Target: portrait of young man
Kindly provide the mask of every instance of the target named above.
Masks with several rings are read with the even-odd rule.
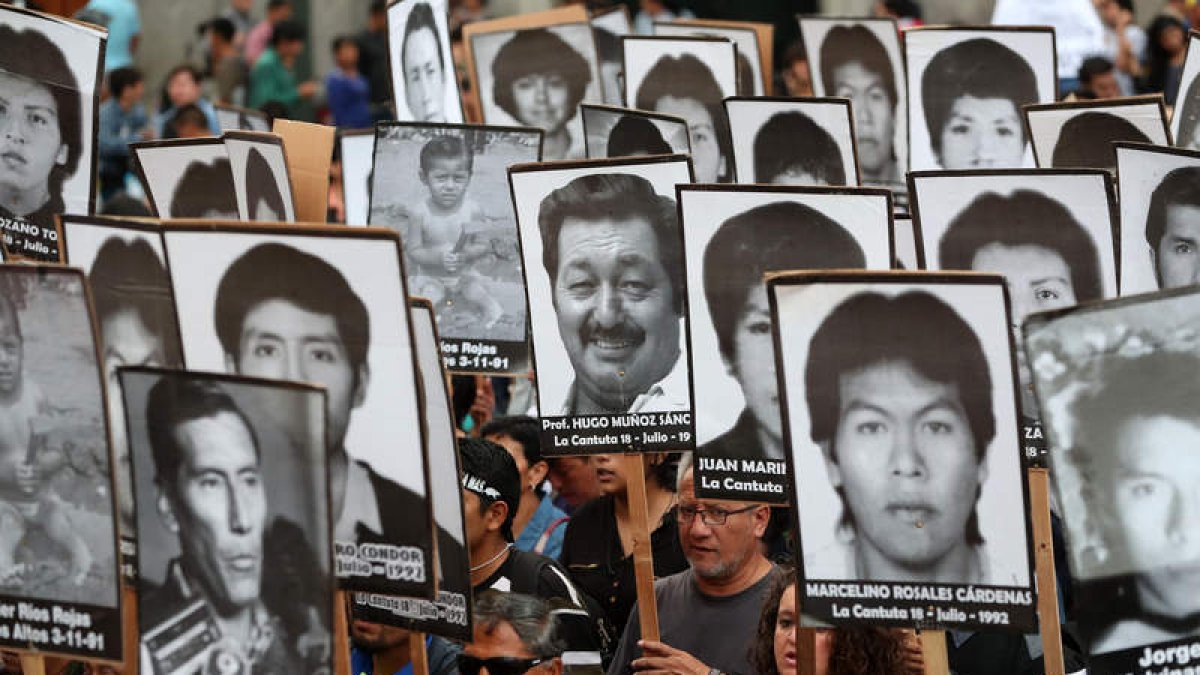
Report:
[[[1121,142],[1167,145],[1169,140],[1166,112],[1159,97],[1127,98],[1117,103],[1087,101],[1026,107],[1024,111],[1036,160],[1039,167],[1067,168],[1104,168],[1115,175],[1117,158],[1112,143]]]
[[[1166,173],[1151,194],[1145,229],[1145,242],[1148,247],[1158,288],[1165,289],[1190,285],[1200,282],[1200,165],[1175,168]]]
[[[639,156],[690,152],[687,124],[683,118],[670,115],[653,114],[627,108],[583,104],[581,108],[587,155],[589,159]]]
[[[447,20],[447,6],[445,0],[416,0],[412,2],[393,3],[387,10],[393,94],[397,120],[423,122],[462,122],[463,118],[457,76],[451,52]]]
[[[172,261],[190,251],[191,261],[172,265],[172,278],[179,310],[185,355],[188,365],[267,379],[318,383],[326,388],[332,512],[339,578],[360,590],[422,596],[431,583],[431,511],[424,455],[424,433],[418,415],[412,340],[401,278],[388,274],[402,275],[394,240],[384,237],[367,238],[324,235],[284,235],[182,230],[165,233],[166,247]],[[363,544],[377,545],[402,556],[403,569],[380,574],[355,563],[364,561]],[[371,270],[369,278],[357,267]]]
[[[732,138],[736,176],[739,183],[748,183],[807,186],[842,186],[859,184],[858,166],[855,154],[850,106],[837,102],[766,100],[732,98],[725,101]]]
[[[149,141],[129,145],[138,166],[138,175],[155,214],[162,218],[203,218],[215,220],[238,220],[240,216],[234,179],[228,153],[221,138],[205,138],[164,141]]]
[[[332,584],[330,572],[329,521],[325,473],[311,468],[322,466],[325,455],[319,428],[320,391],[163,370],[124,370],[121,376],[122,392],[141,427],[133,433],[138,475],[139,538],[144,547],[139,573],[139,617],[143,673],[178,674],[205,663],[236,663],[248,670],[282,667],[293,672],[314,672],[330,667]],[[288,429],[282,429],[253,402],[287,398],[300,403]]]
[[[223,136],[228,155],[240,220],[246,221],[295,222],[295,208],[284,149],[280,138],[261,135],[232,132]]]

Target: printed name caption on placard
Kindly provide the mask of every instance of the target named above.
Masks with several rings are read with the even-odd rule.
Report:
[[[120,638],[120,615],[115,609],[99,609],[94,611],[77,605],[21,600],[0,603],[0,640],[14,644],[21,643],[37,649],[86,655],[90,654],[100,658],[111,658],[105,645],[114,645]],[[100,620],[105,615],[116,620]]]
[[[505,373],[522,362],[526,343],[506,343],[502,342],[486,343],[462,339],[445,338],[440,340],[440,347],[446,368],[450,370]]]
[[[3,229],[3,241],[5,250],[11,255],[24,257],[41,261],[57,262],[59,257],[58,233],[53,227],[43,227],[22,219],[0,217],[0,225]]]
[[[785,495],[787,491],[787,471],[786,462],[779,460],[718,458],[710,457],[697,457],[698,477],[701,489],[719,490],[730,493]]]
[[[1036,607],[1034,595],[1030,590],[1008,587],[965,585],[921,584],[890,582],[857,582],[812,580],[804,582],[804,605],[806,614],[836,622],[859,621],[898,626],[917,626],[934,629],[976,628],[990,626],[1032,629],[1036,624]]]
[[[367,608],[384,615],[392,615],[406,620],[431,622],[435,621],[464,627],[468,625],[467,600],[463,594],[444,591],[439,591],[436,601],[418,598],[402,597],[360,592],[355,594],[355,600],[361,608]]]
[[[544,445],[548,454],[575,454],[650,451],[672,451],[691,450],[694,445],[690,412],[654,412],[541,418]]]
[[[384,577],[389,580],[397,580],[421,583],[425,581],[425,561],[423,552],[419,547],[369,543],[355,544],[348,542],[335,542],[335,558],[336,574],[338,578],[355,577],[363,578]]]
[[[1090,655],[1088,659],[1088,674],[1093,675],[1200,675],[1200,638],[1193,636],[1187,638],[1124,650]]]

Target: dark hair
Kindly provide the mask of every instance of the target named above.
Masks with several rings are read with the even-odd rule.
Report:
[[[216,211],[222,214],[236,214],[238,211],[230,164],[228,158],[218,158],[210,164],[200,161],[190,162],[175,187],[168,213],[169,218],[201,218],[211,211]]]
[[[665,97],[692,99],[698,101],[706,110],[711,118],[721,157],[728,163],[732,161],[732,149],[727,118],[723,106],[724,95],[712,72],[706,64],[694,55],[684,54],[678,56],[664,55],[651,67],[640,84],[635,99],[638,110],[656,111],[658,102]]]
[[[344,45],[349,45],[353,46],[357,49],[358,45],[354,38],[348,35],[343,34],[335,37],[331,43],[331,52],[335,54]]]
[[[459,159],[463,160],[469,172],[473,172],[474,155],[469,146],[461,136],[450,134],[442,134],[434,137],[424,144],[419,154],[419,164],[422,172],[428,172],[434,159]]]
[[[1078,72],[1078,78],[1083,86],[1089,86],[1095,77],[1114,71],[1115,67],[1114,63],[1106,57],[1100,56],[1092,56],[1083,60]]]
[[[740,51],[736,51],[735,55],[736,59],[736,91],[739,96],[754,96],[755,92],[755,80],[754,71],[751,63],[747,56]]]
[[[23,341],[23,332],[21,326],[20,316],[13,298],[8,293],[0,293],[0,321],[8,319],[18,338]]]
[[[286,218],[286,209],[283,196],[279,188],[275,175],[263,154],[258,148],[251,147],[248,154],[245,173],[245,184],[248,216],[250,221],[259,220],[258,205],[259,200],[265,201],[268,208],[275,212],[281,220]]]
[[[965,412],[972,436],[976,460],[981,462],[996,433],[996,421],[992,405],[992,382],[987,359],[978,336],[954,309],[939,298],[925,291],[908,291],[892,297],[873,292],[861,292],[846,299],[826,317],[811,340],[805,372],[805,391],[811,424],[810,437],[818,444],[828,443],[833,461],[837,461],[836,436],[841,414],[841,376],[890,363],[903,363],[925,380],[955,387]],[[982,543],[977,511],[973,511],[966,525],[966,540],[971,544]],[[837,488],[843,503],[842,525],[853,527],[853,515],[845,504],[844,488]]]
[[[382,13],[386,11],[387,4],[387,0],[372,0],[369,6],[368,14],[371,15]]]
[[[281,43],[286,42],[304,41],[306,37],[305,27],[297,21],[288,19],[277,23],[273,26],[270,45],[276,49]]]
[[[1114,0],[1120,9],[1130,12],[1134,12],[1133,0]]]
[[[894,108],[898,101],[898,95],[892,62],[885,47],[876,35],[865,25],[834,26],[826,35],[820,47],[820,64],[821,76],[826,96],[834,96],[837,86],[835,70],[849,63],[858,63],[866,70],[875,74],[879,77],[890,104]]]
[[[933,150],[941,156],[941,134],[947,123],[954,103],[964,97],[987,99],[1007,99],[1013,106],[1015,114],[1020,117],[1022,105],[1037,103],[1038,91],[1035,73],[1025,58],[1012,49],[991,38],[974,38],[946,47],[932,57],[921,76],[922,103],[926,124]],[[1026,140],[1024,126],[1019,126],[1022,142]]]
[[[558,75],[567,82],[570,96],[569,109],[574,110],[581,102],[592,77],[591,70],[585,58],[561,37],[546,28],[536,28],[518,31],[500,47],[492,63],[493,87],[493,99],[500,108],[519,121],[518,110],[513,93],[514,83],[519,79],[532,75]]]
[[[489,589],[480,593],[475,599],[473,617],[476,625],[486,634],[493,633],[502,622],[507,623],[518,636],[523,646],[536,658],[549,659],[561,655],[567,646],[557,635],[556,624],[552,604],[541,598],[521,593],[503,592]]]
[[[672,150],[669,144],[665,141],[656,125],[650,119],[629,115],[622,115],[612,128],[607,140],[606,157],[622,157],[642,155],[670,154]]]
[[[780,175],[791,169],[798,169],[830,185],[846,185],[846,177],[841,151],[836,142],[828,132],[806,115],[798,111],[778,112],[767,120],[757,132],[753,141],[755,182],[771,183]]]
[[[621,63],[622,59],[622,43],[619,37],[607,29],[593,24],[592,28],[594,40],[596,47],[598,59],[604,61]]]
[[[253,442],[256,459],[261,459],[259,444],[254,427],[229,394],[216,382],[200,379],[183,372],[163,375],[148,392],[146,407],[146,424],[155,472],[155,482],[174,499],[178,474],[185,451],[175,434],[177,426],[199,419],[214,417],[221,413],[230,413],[236,416],[245,426]]]
[[[114,236],[107,239],[99,248],[88,276],[89,284],[92,290],[96,321],[101,326],[106,319],[125,309],[133,310],[144,327],[162,342],[163,367],[176,368],[182,365],[182,358],[169,277],[156,252],[146,240],[139,238],[128,241]]]
[[[790,565],[779,565],[776,573],[764,597],[757,628],[755,641],[750,651],[750,660],[757,675],[779,675],[774,652],[774,639],[779,609],[783,596],[787,589],[797,584],[796,572]]]
[[[1115,171],[1115,153],[1111,143],[1123,141],[1150,143],[1150,139],[1128,120],[1110,113],[1097,111],[1088,111],[1072,117],[1062,127],[1052,155],[1051,166],[1057,168],[1103,168]]]
[[[52,202],[60,200],[63,183],[75,173],[83,150],[82,123],[82,100],[77,82],[69,63],[60,48],[42,32],[32,29],[17,31],[9,25],[0,25],[0,69],[16,76],[31,80],[46,89],[55,102],[61,144],[67,147],[66,162],[52,166],[47,179],[47,183]]]
[[[922,11],[919,3],[914,0],[883,0],[883,4],[887,11],[898,18],[922,19]]]
[[[236,33],[236,29],[232,21],[224,17],[216,17],[209,21],[208,26],[208,31],[212,34],[217,36],[224,42],[232,42]]]
[[[150,217],[154,215],[142,200],[131,196],[124,192],[119,192],[103,202],[102,208],[98,211],[100,215],[123,216]]]
[[[485,424],[480,431],[480,436],[484,437],[495,436],[508,436],[521,445],[523,455],[528,465],[532,466],[544,460],[541,449],[540,434],[538,422],[535,418],[524,415],[498,417]]]
[[[437,51],[440,67],[444,71],[445,67],[444,56],[441,44],[441,37],[436,24],[434,14],[429,4],[425,2],[416,2],[412,7],[405,25],[400,54],[402,61],[406,52],[410,36],[422,29],[427,29],[431,31],[437,44]]]
[[[1145,237],[1152,251],[1157,254],[1158,248],[1165,231],[1168,207],[1175,205],[1193,206],[1200,207],[1200,166],[1186,166],[1171,170],[1165,175],[1151,195],[1146,224]]]
[[[1160,44],[1161,35],[1172,27],[1177,28],[1184,33],[1184,42],[1186,48],[1187,40],[1187,25],[1177,17],[1166,14],[1159,14],[1152,22],[1147,30],[1147,40],[1145,50],[1145,61],[1146,65],[1145,86],[1146,90],[1157,92],[1166,90],[1171,71],[1170,62],[1172,57]],[[1165,100],[1166,105],[1174,105],[1176,100]]]
[[[1200,77],[1194,78],[1189,85],[1182,101],[1178,101],[1174,113],[1180,117],[1176,146],[1186,148],[1196,143],[1198,132],[1200,128]]]
[[[508,542],[514,541],[512,526],[518,508],[521,492],[521,480],[515,461],[504,447],[486,439],[467,437],[458,439],[458,447],[461,463],[461,470],[464,475],[469,475],[480,479],[499,493],[499,498],[494,498],[476,493],[480,500],[480,513],[484,514],[493,502],[502,501],[507,505],[507,515],[500,532]]]
[[[346,351],[357,383],[357,375],[366,362],[370,338],[370,317],[364,304],[339,270],[320,258],[287,245],[276,243],[265,243],[248,250],[233,262],[225,272],[217,287],[213,313],[214,325],[224,352],[236,360],[239,354],[244,321],[247,315],[262,302],[275,299],[283,300],[311,313],[334,317],[339,337]]]
[[[165,135],[171,138],[180,138],[180,127],[189,125],[209,130],[209,124],[208,119],[203,110],[197,105],[193,103],[184,105],[178,108],[171,117],[167,124]]]
[[[292,5],[291,0],[268,0],[267,5],[267,10],[276,9]]]
[[[866,264],[865,256],[858,242],[840,225],[829,217],[807,205],[790,201],[781,201],[758,206],[727,219],[718,229],[705,247],[703,261],[704,292],[721,353],[726,359],[734,359],[734,335],[738,321],[744,311],[748,292],[762,285],[764,272],[809,269],[863,268]]]
[[[113,98],[119,98],[127,88],[132,87],[143,81],[143,76],[140,70],[131,66],[113,69],[108,75],[109,91]]]
[[[992,244],[1009,247],[1022,246],[1036,246],[1058,255],[1068,267],[1072,289],[1078,302],[1101,299],[1102,285],[1098,250],[1091,236],[1064,205],[1043,193],[1031,190],[1017,190],[1005,197],[993,192],[982,193],[954,217],[938,245],[939,267],[948,270],[971,270],[976,256],[981,249]]]
[[[638,218],[644,219],[655,234],[661,262],[672,287],[672,307],[676,314],[682,314],[684,299],[682,248],[675,202],[672,198],[657,194],[649,180],[632,174],[609,173],[584,175],[557,189],[544,198],[539,207],[538,223],[543,245],[543,263],[553,288],[557,281],[559,258],[559,237],[563,223],[569,217],[590,221]]]

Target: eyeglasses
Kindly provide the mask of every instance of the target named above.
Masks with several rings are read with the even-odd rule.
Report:
[[[676,515],[678,522],[683,525],[691,523],[694,517],[699,515],[706,526],[720,526],[725,525],[729,516],[746,512],[756,509],[758,505],[752,505],[740,509],[730,510],[717,507],[701,509],[694,506],[678,506]]]
[[[550,660],[539,658],[529,659],[513,657],[494,657],[483,659],[460,653],[457,657],[457,663],[460,675],[479,675],[482,668],[486,668],[490,675],[522,675],[531,669]]]

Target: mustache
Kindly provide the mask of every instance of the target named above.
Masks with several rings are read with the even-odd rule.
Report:
[[[583,342],[587,343],[597,339],[609,341],[617,341],[640,342],[645,339],[645,330],[634,324],[624,320],[613,326],[602,326],[590,319],[580,327],[580,337]]]

